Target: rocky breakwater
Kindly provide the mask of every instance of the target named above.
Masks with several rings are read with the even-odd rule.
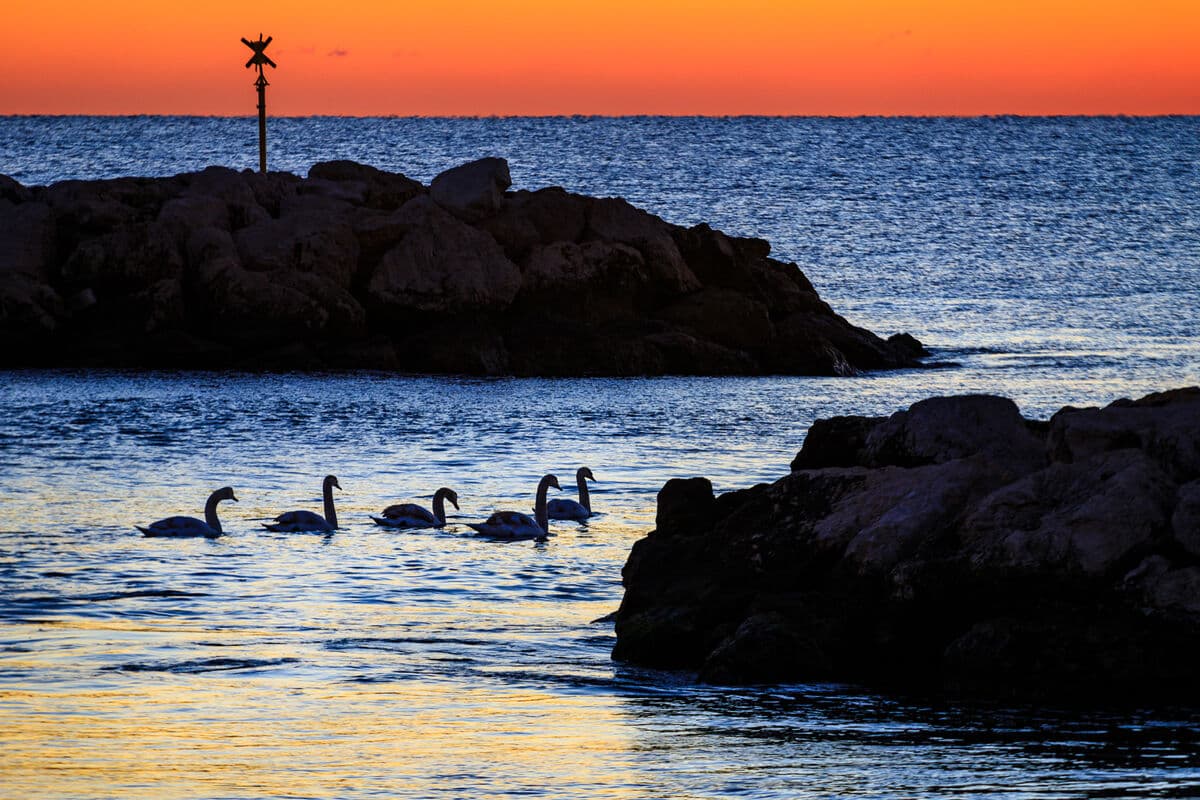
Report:
[[[562,375],[795,373],[836,374],[913,365],[923,352],[917,340],[902,335],[886,341],[845,321],[823,302],[798,267],[771,259],[766,241],[728,236],[703,225],[678,228],[619,199],[585,197],[556,188],[512,192],[506,162],[491,158],[450,169],[425,186],[406,177],[347,161],[318,163],[305,179],[286,173],[260,174],[217,168],[167,178],[70,181],[32,189],[0,175],[0,351],[4,364],[276,368],[375,368],[444,373]]]
[[[651,666],[697,670],[702,680],[731,683],[835,680],[994,697],[1048,697],[1100,703],[1134,700],[1200,701],[1200,389],[1191,387],[1088,409],[1064,408],[1047,421],[1024,420],[1011,400],[986,395],[928,399],[888,418],[840,417],[814,423],[788,475],[777,482],[716,496],[706,479],[672,480],[660,491],[656,530],[635,545],[623,571],[626,593],[616,619],[616,658]]]

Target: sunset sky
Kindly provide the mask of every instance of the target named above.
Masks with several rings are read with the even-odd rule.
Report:
[[[213,0],[204,4],[119,0],[109,3],[48,0],[7,3],[0,38],[0,113],[170,114],[254,114],[253,75],[242,66],[251,53],[238,39],[265,33],[276,39],[267,52],[280,66],[270,73],[269,108],[274,115],[761,114],[900,115],[1200,113],[1200,3],[1196,0],[844,0],[503,0],[466,0],[422,3]]]

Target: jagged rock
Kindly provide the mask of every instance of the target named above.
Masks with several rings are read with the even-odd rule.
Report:
[[[253,179],[248,174],[221,167],[210,167],[200,172],[186,176],[188,185],[184,192],[184,196],[199,196],[215,199],[225,204],[231,228],[236,230],[271,219],[271,215],[259,202],[252,183]]]
[[[643,296],[638,290],[647,286],[649,280],[642,255],[634,249],[625,245],[596,242],[577,244],[570,242],[557,242],[552,244],[535,246],[521,268],[522,278],[520,293],[521,307],[543,315],[563,315],[577,321],[584,320],[595,322],[634,317],[644,313]]]
[[[483,158],[442,172],[431,181],[430,195],[437,204],[454,215],[468,222],[476,222],[499,212],[502,208],[504,192],[512,183],[507,163],[503,158]]]
[[[1045,443],[1032,434],[1014,402],[1006,398],[983,395],[931,398],[916,403],[909,410],[898,412],[874,427],[864,443],[864,465],[875,467],[888,465],[909,466],[940,463],[981,453],[994,461],[1019,464],[1024,472],[1028,467],[1041,466],[1046,462]]]
[[[753,350],[772,340],[774,333],[766,305],[731,289],[709,288],[685,296],[680,300],[658,312],[657,316],[701,337],[726,347],[739,350]]]
[[[361,189],[362,199],[361,204],[369,208],[391,211],[399,208],[414,197],[426,191],[420,183],[400,174],[386,172],[370,166],[344,160],[315,163],[308,172],[309,179],[317,179],[338,184],[354,184],[352,191],[357,195]]]
[[[0,271],[0,341],[17,356],[23,355],[18,351],[23,348],[40,346],[45,337],[55,332],[63,315],[63,302],[54,289],[29,275],[18,271]],[[19,356],[14,361],[21,363]]]
[[[371,277],[367,289],[369,299],[387,315],[411,311],[437,313],[470,311],[484,308],[503,309],[510,305],[520,286],[521,272],[506,256],[494,239],[456,219],[424,195],[409,202],[399,212],[401,220],[410,229],[403,239],[384,256]]]
[[[165,227],[155,222],[148,222],[122,227],[111,233],[82,242],[63,265],[62,278],[66,283],[76,286],[94,286],[101,290],[97,296],[116,295],[139,291],[160,280],[180,278],[183,268],[183,260],[178,251],[174,239]]]
[[[661,291],[672,294],[682,294],[700,289],[702,285],[685,261],[671,234],[671,228],[658,217],[636,208],[620,198],[593,199],[588,208],[587,226],[584,235],[590,238],[627,244],[639,250],[645,259],[650,276]]]
[[[1172,519],[1172,529],[1175,539],[1192,555],[1200,558],[1200,481],[1194,481],[1179,487],[1175,509]]]
[[[41,202],[23,202],[15,205],[5,200],[0,200],[0,273],[15,272],[43,281],[51,279],[50,268],[54,260],[54,227],[50,207]]]
[[[888,418],[845,417],[815,422],[791,473],[775,483],[714,497],[706,480],[672,481],[660,492],[657,530],[635,544],[623,571],[626,593],[616,619],[615,657],[649,665],[698,670],[704,679],[722,682],[792,681],[824,678],[1005,697],[1050,697],[1103,702],[1200,699],[1193,666],[1200,653],[1200,567],[1197,563],[1200,471],[1190,449],[1200,431],[1199,390],[1188,388],[1090,410],[1063,409],[1050,425],[1023,420],[1010,400],[979,396],[928,399]]]
[[[22,274],[31,280],[8,278],[8,333],[32,344],[4,354],[5,363],[117,365],[191,366],[197,358],[205,365],[294,366],[354,363],[374,351],[393,369],[538,375],[739,374],[784,373],[850,375],[865,369],[915,366],[920,343],[901,337],[888,342],[845,321],[823,303],[798,267],[769,259],[770,245],[763,240],[731,237],[703,225],[683,229],[618,199],[584,197],[556,187],[505,193],[511,182],[506,162],[492,157],[445,171],[427,188],[402,175],[347,161],[315,163],[307,177],[214,167],[170,178],[73,181],[29,189],[10,179],[0,180],[0,274]],[[445,341],[419,340],[433,326]]]
[[[268,218],[237,231],[235,238],[241,263],[250,271],[286,271],[318,274],[337,287],[348,288],[356,275],[359,255],[358,242],[348,222],[342,217],[315,210],[297,212],[277,219]]]

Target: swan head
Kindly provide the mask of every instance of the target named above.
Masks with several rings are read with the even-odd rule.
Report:
[[[458,506],[458,493],[453,490],[455,489],[449,489],[444,486],[433,493],[433,499],[444,498],[450,501],[450,505],[454,506],[456,510]]]
[[[238,502],[232,487],[227,486],[219,489],[213,493],[213,497],[218,501],[230,500],[234,502]]]
[[[541,485],[557,489],[561,489],[557,477],[552,474],[546,474],[541,481]]]
[[[581,467],[577,472],[577,480],[587,480],[594,481],[596,480],[590,468],[586,467]]]
[[[338,488],[340,491],[342,488],[339,483],[337,477],[333,475],[327,475],[324,480],[324,485],[326,488],[331,487]]]

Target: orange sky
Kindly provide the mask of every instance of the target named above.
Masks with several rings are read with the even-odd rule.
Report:
[[[274,115],[741,114],[1200,114],[1200,0],[807,0],[447,0],[443,2],[219,0],[209,2],[16,0],[6,3],[0,45],[0,113],[175,114],[254,114],[253,74],[241,66],[251,54],[238,40],[264,32],[276,39],[267,52],[280,66],[270,74],[269,109]]]

